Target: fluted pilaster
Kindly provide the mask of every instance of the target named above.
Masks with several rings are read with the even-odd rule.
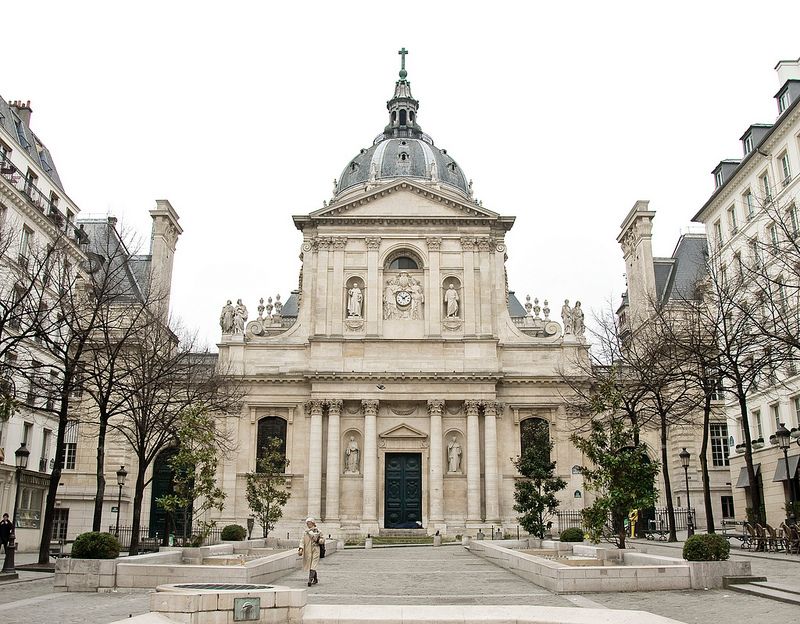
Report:
[[[429,519],[431,523],[444,522],[443,485],[443,471],[442,464],[443,460],[442,435],[442,417],[444,406],[444,401],[440,399],[432,399],[427,402],[428,411],[430,416],[429,463]]]
[[[340,439],[340,417],[343,400],[328,400],[327,460],[326,469],[326,497],[325,522],[338,522],[340,513],[339,493],[340,489],[339,479],[341,462]]]

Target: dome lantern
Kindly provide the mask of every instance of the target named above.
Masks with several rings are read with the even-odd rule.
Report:
[[[384,130],[383,134],[385,138],[417,138],[422,135],[422,131],[417,122],[417,114],[419,103],[411,94],[410,83],[407,79],[407,71],[405,67],[405,58],[408,52],[404,47],[397,52],[401,57],[401,68],[399,74],[399,79],[396,83],[393,98],[386,102],[390,117],[389,123]]]

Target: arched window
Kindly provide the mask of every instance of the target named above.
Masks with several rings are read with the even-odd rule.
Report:
[[[550,452],[549,423],[545,420],[540,418],[529,418],[524,420],[520,424],[520,441],[521,455],[524,455],[528,449],[537,447],[546,448],[548,459]]]
[[[417,269],[419,268],[415,260],[407,256],[400,256],[391,261],[388,269],[401,270]]]
[[[401,126],[406,124],[406,111],[402,108],[399,112],[399,122]]]
[[[258,460],[263,457],[270,438],[275,438],[281,441],[280,451],[285,459],[286,453],[286,438],[287,424],[285,420],[281,418],[272,416],[268,416],[258,420],[257,439],[257,446],[256,459]]]

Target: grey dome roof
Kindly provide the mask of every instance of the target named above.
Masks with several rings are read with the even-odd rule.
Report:
[[[450,186],[469,196],[468,182],[463,172],[454,159],[445,152],[434,146],[432,141],[425,134],[420,138],[384,138],[382,134],[370,149],[364,149],[350,161],[340,176],[336,191],[337,195],[349,188],[367,183],[374,168],[374,176],[376,180],[404,177],[431,180],[432,176],[431,163],[436,163],[435,171],[439,182]]]

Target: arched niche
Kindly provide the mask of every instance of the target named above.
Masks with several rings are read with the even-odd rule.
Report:
[[[443,447],[444,474],[460,475],[465,473],[466,449],[463,432],[454,428],[451,428],[444,434]]]
[[[549,422],[542,418],[533,416],[525,419],[520,422],[520,451],[523,456],[531,446],[539,446],[546,449],[548,459],[550,456],[550,443]]]
[[[366,297],[365,282],[364,278],[358,275],[351,275],[346,278],[345,283],[343,308],[346,319],[353,320],[358,320],[366,317]]]
[[[341,441],[342,457],[342,472],[346,475],[358,475],[362,473],[363,459],[363,438],[361,432],[356,429],[348,429],[343,433]]]
[[[441,317],[446,320],[462,319],[464,306],[462,284],[460,278],[456,276],[448,275],[442,281],[442,293],[440,298],[442,308]]]
[[[256,471],[259,471],[258,461],[264,457],[270,439],[274,438],[280,440],[280,445],[279,449],[284,459],[286,458],[287,422],[284,418],[272,415],[268,415],[259,419],[257,423],[256,446]]]

